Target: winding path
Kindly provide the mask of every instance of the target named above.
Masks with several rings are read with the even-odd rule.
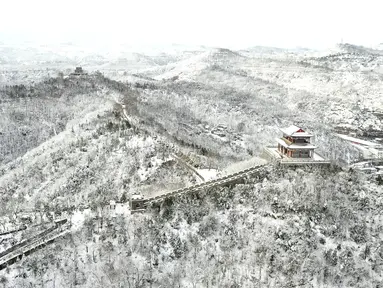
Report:
[[[144,203],[146,204],[157,201],[160,201],[170,196],[176,196],[203,189],[223,186],[240,180],[252,176],[250,177],[258,176],[259,180],[264,179],[266,174],[266,170],[271,164],[264,164],[262,165],[254,166],[250,168],[228,175],[202,183],[172,191],[161,195],[144,199]]]

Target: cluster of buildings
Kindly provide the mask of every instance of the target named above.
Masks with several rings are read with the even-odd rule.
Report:
[[[351,167],[362,172],[370,174],[383,175],[383,145],[379,143],[374,142],[360,139],[346,135],[341,134],[337,134],[337,136],[359,150],[359,157],[360,161],[355,163],[351,165]]]
[[[382,159],[383,161],[383,145],[381,144],[370,141],[360,139],[346,135],[340,134],[336,134],[337,136],[338,137],[344,140],[349,143],[360,151],[360,158],[365,160],[376,159]]]

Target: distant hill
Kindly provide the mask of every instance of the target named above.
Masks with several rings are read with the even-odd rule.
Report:
[[[165,79],[177,78],[184,79],[184,77],[188,77],[189,73],[191,74],[195,74],[209,66],[218,64],[229,65],[234,62],[238,61],[238,59],[245,59],[246,57],[242,55],[237,52],[227,49],[221,48],[215,48],[202,53],[194,54],[187,58],[179,61],[160,66],[155,68],[151,68],[144,70],[140,71],[141,74],[149,76],[158,80]]]
[[[338,44],[338,47],[340,51],[349,53],[362,54],[369,54],[383,56],[383,50],[370,48],[362,46],[355,45],[347,43],[343,43],[345,44]]]

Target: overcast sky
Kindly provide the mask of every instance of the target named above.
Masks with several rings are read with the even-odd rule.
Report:
[[[341,0],[237,0],[233,1],[197,0],[109,0],[105,1],[91,0],[1,0],[0,5],[0,37],[25,38],[33,39],[42,43],[76,40],[81,39],[85,42],[124,42],[134,44],[168,44],[172,43],[240,48],[256,45],[287,47],[295,47],[326,48],[342,41],[362,45],[371,46],[383,42],[382,0],[345,1]]]

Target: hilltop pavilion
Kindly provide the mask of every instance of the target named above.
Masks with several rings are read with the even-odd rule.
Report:
[[[315,153],[314,151],[317,147],[311,143],[311,137],[315,136],[294,125],[280,130],[283,134],[282,138],[277,138],[278,147],[277,150],[281,155],[290,158],[314,158]]]

